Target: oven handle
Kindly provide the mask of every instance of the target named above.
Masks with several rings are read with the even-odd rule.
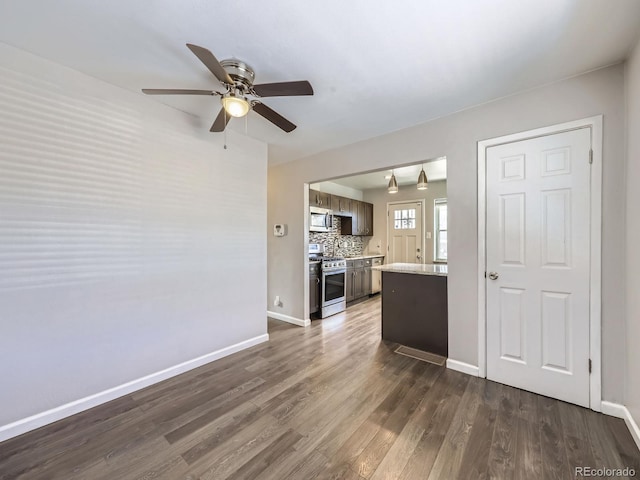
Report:
[[[346,268],[339,268],[341,269],[331,270],[322,270],[322,276],[325,277],[328,275],[343,273],[347,274],[345,273],[347,272]]]

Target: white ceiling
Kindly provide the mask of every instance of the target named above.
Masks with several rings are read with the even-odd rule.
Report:
[[[429,182],[446,180],[447,167],[446,162],[446,158],[441,158],[426,163],[402,167],[393,169],[393,173],[399,186],[416,184],[420,172],[423,166]],[[385,170],[363,174],[331,180],[330,182],[363,191],[364,190],[387,187],[392,170]]]
[[[254,113],[248,116],[248,135],[269,142],[270,163],[284,162],[401,129],[506,95],[623,60],[640,32],[640,0],[405,0],[397,2],[346,1],[254,0],[152,0],[142,1],[120,0],[5,0],[0,2],[0,40],[137,93],[142,88],[217,88],[217,82],[184,44],[189,42],[208,48],[220,59],[236,56],[254,67],[258,83],[308,79],[315,89],[315,97],[267,99],[266,103],[299,126],[288,135]],[[152,97],[156,100],[201,117],[207,129],[220,108],[215,97]],[[232,120],[231,129],[244,132],[244,120]]]

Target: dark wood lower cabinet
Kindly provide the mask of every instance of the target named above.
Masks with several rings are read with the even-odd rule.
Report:
[[[362,269],[363,294],[363,296],[369,296],[371,293],[372,286],[371,277],[371,269],[370,267],[366,267]]]
[[[348,268],[346,275],[346,292],[345,297],[347,303],[348,303],[354,300],[354,268]]]
[[[387,340],[428,352],[448,357],[448,319],[447,296],[447,277],[441,276],[391,272],[383,271],[382,280],[382,339]]]
[[[366,294],[365,287],[365,275],[364,268],[358,268],[354,270],[354,288],[353,286],[354,299],[362,298]]]
[[[371,268],[374,258],[379,258],[378,264],[382,263],[382,256],[376,257],[360,259],[348,260],[347,263],[346,299],[347,303],[368,296],[372,294],[372,272]]]
[[[346,301],[349,302],[361,298],[365,295],[364,290],[363,268],[351,268],[347,270],[346,293]]]
[[[320,264],[319,263],[315,264],[310,264],[309,269],[309,299],[310,315],[316,313],[320,310],[321,296],[321,275]]]
[[[356,300],[365,296],[364,262],[362,258],[355,260],[347,260],[346,302],[350,302]]]

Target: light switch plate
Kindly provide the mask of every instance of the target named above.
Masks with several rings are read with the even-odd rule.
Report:
[[[428,231],[426,233],[426,239],[431,239],[432,237],[431,233],[432,232]]]

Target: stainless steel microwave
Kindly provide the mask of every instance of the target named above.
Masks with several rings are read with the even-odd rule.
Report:
[[[321,208],[310,206],[309,225],[309,231],[314,232],[327,232],[331,231],[333,218],[333,210]]]

